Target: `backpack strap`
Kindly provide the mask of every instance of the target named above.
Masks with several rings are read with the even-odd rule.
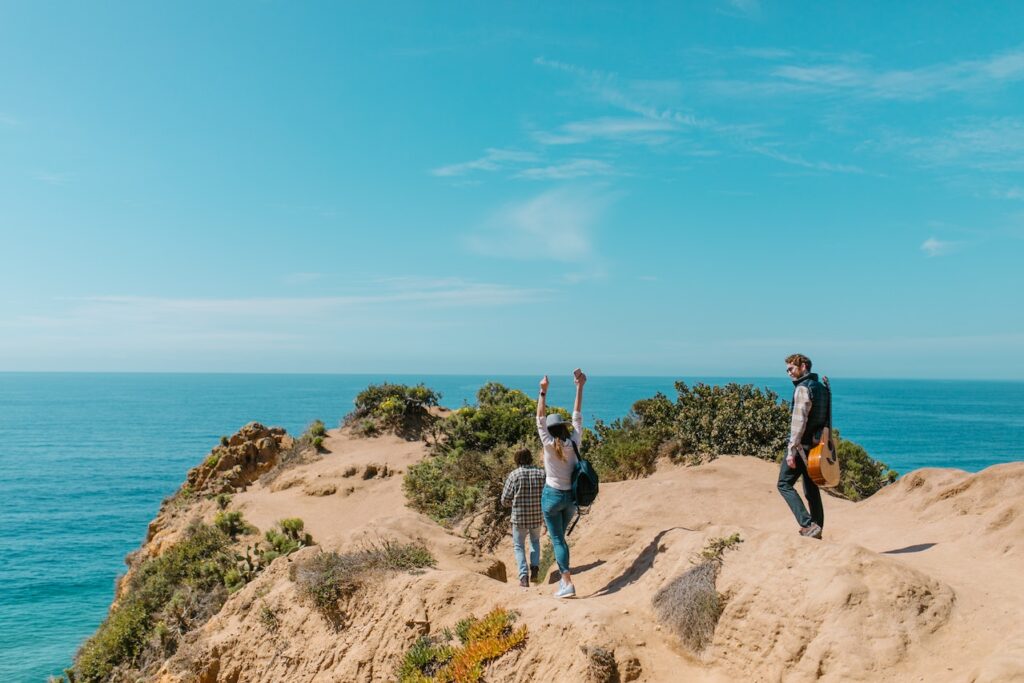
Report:
[[[570,535],[583,514],[589,514],[589,505],[584,511],[583,507],[576,505],[576,514],[566,531],[566,536]],[[579,466],[579,461],[582,460],[577,446],[574,440],[571,438],[569,439],[577,458],[577,466]]]

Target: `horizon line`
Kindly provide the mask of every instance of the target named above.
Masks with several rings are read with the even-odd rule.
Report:
[[[471,378],[492,377],[537,377],[533,374],[501,372],[492,373],[412,372],[319,372],[297,371],[202,371],[180,370],[0,370],[0,375],[207,375],[234,376],[255,375],[280,376],[354,376],[358,377],[403,376],[463,377]],[[883,381],[925,381],[1019,383],[1024,382],[1024,378],[956,377],[924,377],[890,376],[883,377],[829,374],[825,376],[831,379]],[[593,375],[588,373],[588,377],[664,379],[693,377],[699,379],[788,379],[784,372],[777,375],[738,375],[689,373],[655,374],[628,374],[614,373]]]

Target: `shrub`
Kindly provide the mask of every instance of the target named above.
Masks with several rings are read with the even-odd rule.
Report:
[[[742,540],[738,533],[730,536],[710,539],[699,555],[700,562],[661,588],[651,600],[658,619],[669,626],[692,652],[700,653],[710,644],[726,599],[716,591],[716,583],[725,552],[737,546]]]
[[[266,565],[278,557],[288,555],[300,549],[314,544],[312,537],[307,533],[303,533],[304,523],[300,518],[289,518],[280,520],[277,524],[277,528],[268,530],[265,534],[265,539],[270,546],[269,550],[262,552],[261,564]]]
[[[376,477],[380,469],[380,466],[374,463],[369,463],[371,464],[367,464],[363,472],[362,479],[364,480],[368,480]]]
[[[430,408],[437,406],[441,395],[421,384],[412,387],[400,384],[384,383],[379,385],[372,385],[358,394],[355,400],[355,409],[344,418],[343,425],[354,426],[357,433],[368,436],[387,431],[411,440],[419,439],[438,419],[430,413]]]
[[[207,620],[220,609],[228,593],[224,589],[225,577],[235,564],[228,536],[218,528],[196,523],[187,530],[183,539],[160,556],[143,561],[132,575],[122,598],[93,635],[80,649],[71,670],[76,682],[107,681],[117,668],[133,667],[141,671],[160,661],[142,655],[148,640],[160,623],[182,624],[186,628],[193,628]]]
[[[238,511],[231,511],[222,510],[215,514],[213,525],[226,534],[233,540],[241,534],[246,534],[256,532],[255,528],[249,525],[244,521],[242,513]]]
[[[411,507],[428,515],[445,526],[450,526],[470,516],[478,544],[485,549],[491,549],[508,533],[510,511],[500,505],[499,499],[504,479],[514,467],[512,455],[519,448],[540,449],[536,429],[536,403],[521,392],[493,382],[484,385],[477,393],[478,405],[464,407],[444,420],[439,428],[440,436],[433,449],[434,457],[425,459],[409,468],[403,481],[403,487]],[[548,412],[556,412],[568,418],[568,412],[551,406]]]
[[[276,612],[264,602],[261,605],[259,615],[260,622],[268,632],[276,633],[280,626],[280,620]]]
[[[790,414],[786,405],[778,403],[778,395],[768,389],[760,390],[751,385],[728,384],[724,386],[711,386],[699,383],[690,388],[683,381],[675,384],[678,395],[675,411],[675,434],[681,454],[714,458],[722,454],[749,455],[774,461],[784,450],[789,432]]]
[[[216,502],[217,506],[219,510],[226,510],[230,503],[232,498],[230,494],[224,493],[219,493],[214,498]]]
[[[521,391],[509,389],[498,383],[484,384],[477,394],[477,405],[464,407],[448,417],[441,425],[441,443],[439,447],[442,451],[465,450],[488,451],[501,446],[509,447],[519,444],[535,449],[541,447],[536,432],[536,403]],[[568,412],[558,408],[550,408],[548,412],[556,412],[568,419]]]
[[[326,436],[326,429],[325,425],[321,420],[317,419],[310,424],[306,431],[311,437],[322,437]]]
[[[658,591],[652,601],[657,618],[671,627],[689,649],[696,653],[702,652],[711,641],[723,607],[721,598],[716,589],[717,567],[715,562],[707,561],[693,567]]]
[[[347,553],[323,552],[296,564],[291,569],[290,576],[296,584],[299,595],[310,603],[330,622],[338,628],[344,623],[346,616],[341,607],[341,601],[355,594],[364,584],[369,573],[383,571],[402,571],[435,566],[436,561],[425,546],[415,543],[401,544],[391,540],[381,539],[356,551]]]
[[[449,526],[476,509],[479,502],[483,504],[490,497],[491,504],[501,506],[498,501],[505,476],[513,467],[510,457],[501,458],[505,451],[486,453],[464,450],[456,450],[425,459],[409,468],[403,480],[403,487],[411,507],[426,514],[443,525]]]
[[[840,464],[840,481],[834,492],[848,499],[855,501],[865,499],[897,479],[898,474],[884,463],[870,457],[866,450],[858,444],[840,437],[837,429],[833,433]]]
[[[324,440],[323,436],[314,436],[311,440],[311,444],[315,450],[321,450],[323,446]]]
[[[367,565],[376,569],[380,569],[396,571],[406,571],[436,566],[436,561],[424,544],[410,543],[401,544],[389,539],[378,539],[377,541],[369,543],[364,549]]]
[[[353,466],[349,466],[343,471],[342,476],[346,478],[353,476],[358,472],[357,468]]]
[[[421,637],[405,655],[396,672],[396,677],[403,683],[418,683],[426,681],[439,681],[463,683],[471,683],[481,680],[485,664],[522,645],[526,641],[527,630],[525,626],[514,628],[516,614],[502,608],[496,608],[481,619],[471,618],[460,621],[456,628],[459,633],[460,646],[454,646],[452,632],[446,629],[437,637]]]
[[[600,420],[596,420],[594,429],[595,437],[591,445],[587,450],[587,456],[597,470],[601,480],[607,482],[647,476],[655,470],[660,442],[656,433],[642,427],[635,418],[627,416],[606,424]]]
[[[701,561],[712,561],[721,562],[725,552],[738,546],[743,540],[739,533],[735,533],[728,537],[722,537],[714,538],[707,542],[700,554]]]
[[[222,435],[220,438],[219,442],[221,446],[227,447],[229,444],[229,439],[226,435]]]

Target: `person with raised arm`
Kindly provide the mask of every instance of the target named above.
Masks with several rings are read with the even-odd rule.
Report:
[[[571,426],[557,413],[546,415],[546,395],[550,380],[546,374],[541,380],[537,408],[537,429],[544,451],[545,485],[542,492],[541,503],[544,520],[553,546],[555,558],[561,577],[558,588],[554,594],[556,598],[575,598],[575,587],[571,578],[569,550],[566,540],[566,530],[576,510],[572,489],[572,476],[577,463],[582,433],[582,406],[583,388],[588,378],[578,367],[574,372],[576,393]]]

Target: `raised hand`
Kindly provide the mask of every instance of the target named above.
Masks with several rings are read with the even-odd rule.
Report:
[[[580,368],[576,368],[573,372],[575,384],[580,387],[584,385],[587,380],[587,376],[582,372]]]
[[[544,375],[539,384],[540,390],[542,392],[546,392],[548,388],[549,384],[549,379],[547,375]]]

